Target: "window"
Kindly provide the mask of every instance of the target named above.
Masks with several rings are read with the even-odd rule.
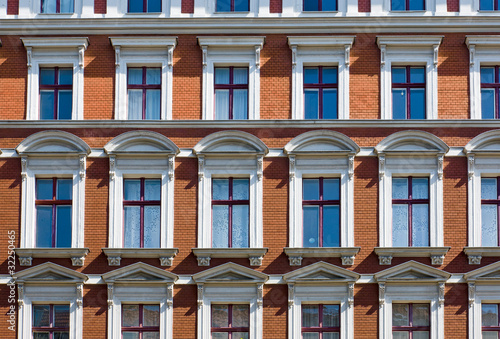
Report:
[[[480,67],[481,91],[481,115],[482,119],[499,119],[499,91],[500,87],[499,74],[499,66],[493,67]]]
[[[128,12],[131,13],[157,13],[162,11],[161,6],[161,0],[128,0]]]
[[[393,303],[392,308],[393,338],[398,339],[412,338],[415,339],[430,339],[430,309],[428,304],[412,304],[414,303],[405,304]]]
[[[72,191],[73,179],[63,179],[59,178],[45,179],[38,178],[36,181],[36,247],[71,247],[72,201]]]
[[[340,247],[340,180],[337,178],[325,178],[321,177],[318,179],[303,179],[303,217],[304,247]]]
[[[69,322],[70,312],[69,305],[39,305],[35,304],[33,307],[33,321],[32,330],[34,339],[43,339],[47,338],[62,339],[69,338],[70,329],[69,331],[70,320]]]
[[[338,119],[337,104],[337,67],[327,67],[319,66],[317,67],[304,67],[304,109],[305,119]]]
[[[407,66],[405,67],[392,67],[392,97],[393,119],[425,119],[425,67],[415,67]]]
[[[223,305],[213,304],[211,308],[211,327],[212,339],[249,339],[249,317],[250,313],[248,305],[236,305],[227,304]]]
[[[217,248],[245,248],[249,246],[249,179],[231,178],[225,179],[212,179],[213,190],[212,197],[212,247]]]
[[[122,339],[153,339],[160,338],[160,309],[159,305],[145,305],[141,304],[137,305],[130,305],[124,304],[122,307]]]
[[[391,0],[391,10],[394,11],[421,11],[425,10],[425,0]]]
[[[482,246],[499,246],[499,222],[500,196],[500,177],[494,178],[483,178],[481,180],[481,215],[482,225],[481,230],[482,242]]]
[[[482,322],[482,335],[483,339],[492,339],[499,338],[500,334],[500,315],[499,308],[500,304],[489,304],[483,303],[481,306],[482,312],[481,316]]]
[[[124,198],[123,202],[124,216],[124,247],[131,248],[160,248],[160,227],[161,185],[161,179],[149,179],[141,178],[139,179],[124,179]]]
[[[72,101],[72,88],[73,72],[71,68],[62,68],[57,67],[53,68],[40,68],[40,120],[61,119],[71,119]]]
[[[483,11],[497,11],[499,10],[498,1],[499,0],[479,0],[479,9]]]
[[[249,4],[250,0],[216,0],[216,12],[248,12],[250,7]]]
[[[317,305],[312,305],[302,304],[302,339],[336,339],[340,338],[340,305],[325,305],[321,304]]]
[[[55,13],[73,13],[74,11],[74,4],[73,0],[41,0],[41,13],[48,13],[50,14]]]
[[[303,11],[337,11],[337,0],[304,0],[303,7]]]
[[[429,179],[410,176],[406,178],[401,178],[393,177],[392,182],[392,208],[393,216],[392,220],[393,226],[393,246],[397,247],[424,246],[429,246]]]
[[[140,68],[128,68],[128,120],[160,120],[161,102],[160,98],[161,92],[161,68],[145,67]]]
[[[248,68],[230,67],[215,67],[215,119],[218,120],[243,120],[248,119]]]

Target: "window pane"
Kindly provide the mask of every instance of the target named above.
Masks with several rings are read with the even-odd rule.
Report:
[[[393,68],[392,69],[392,83],[406,83],[406,67],[395,67]],[[395,10],[394,7],[394,2],[393,3],[393,10]],[[403,3],[403,7],[404,5],[404,1],[401,1]],[[395,1],[399,2],[401,2],[397,0],[395,0]]]
[[[303,179],[303,200],[319,200],[319,179]]]
[[[319,333],[311,332],[306,332],[305,334],[304,332],[302,338],[305,339],[319,339]]]
[[[481,178],[481,199],[489,200],[490,199],[496,200],[498,198],[497,189],[497,179],[495,178]]]
[[[340,206],[336,205],[337,206],[323,206],[323,247],[340,247]]]
[[[495,90],[493,89],[481,89],[481,105],[482,119],[494,119],[495,117]]]
[[[144,206],[144,248],[160,248],[160,206]]]
[[[58,93],[58,112],[57,119],[62,120],[70,120],[72,117],[72,91],[70,90],[60,90]]]
[[[233,71],[233,83],[236,84],[248,84],[248,68],[234,68]],[[246,3],[248,1],[246,0],[242,0]]]
[[[143,69],[141,68],[129,68],[128,71],[128,84],[134,85],[137,84],[141,84],[143,83],[142,79],[143,75]],[[140,12],[142,12],[142,0],[140,0],[141,9]],[[130,3],[132,3],[132,0],[131,1]]]
[[[226,332],[212,332],[212,339],[227,339],[229,338],[229,334]]]
[[[330,89],[326,90],[326,88],[323,92],[323,104],[322,102],[323,107],[322,109],[323,119],[336,119],[338,118],[337,107],[337,90],[335,89]]]
[[[52,13],[56,13],[56,0],[42,0],[42,13],[47,13],[51,14]]]
[[[232,339],[247,339],[249,338],[248,333],[249,332],[233,332],[232,337]]]
[[[304,103],[305,119],[318,119],[319,117],[318,113],[319,105],[319,94],[318,90],[314,89],[308,89],[304,91]]]
[[[161,200],[161,180],[159,179],[145,179],[145,191],[144,200],[148,201],[155,200]]]
[[[317,67],[304,67],[304,83],[307,84],[315,84],[319,83],[319,68]],[[307,0],[306,0],[306,4],[307,2]],[[317,0],[316,3],[317,5]]]
[[[233,90],[233,119],[238,120],[243,120],[248,119],[248,113],[247,115],[248,105],[248,101],[247,103],[248,95],[248,91],[245,89],[237,89]]]
[[[230,0],[216,0],[217,4],[216,12],[230,12],[231,10],[231,5]]]
[[[408,247],[408,205],[404,204],[393,204],[392,208],[393,212],[392,221],[392,229],[393,247]]]
[[[43,120],[49,120],[54,119],[54,91],[40,91],[40,119]]]
[[[303,247],[319,247],[319,206],[303,206]]]
[[[322,11],[337,11],[337,1],[335,0],[322,0]]]
[[[124,200],[129,201],[139,201],[140,199],[140,180],[138,179],[125,179],[124,182]]]
[[[139,89],[129,89],[128,92],[128,119],[131,120],[142,120],[142,116],[143,109],[142,107],[143,103],[142,99],[143,93],[143,91]]]
[[[428,178],[413,178],[412,181],[412,198],[415,199],[427,199],[429,198],[428,193]]]
[[[323,339],[340,339],[340,334],[337,332],[324,332],[323,335]]]
[[[319,325],[319,306],[317,305],[312,305],[302,304],[302,327],[318,327]]]
[[[407,304],[403,304],[393,303],[392,306],[392,326],[409,326],[409,305]]]
[[[498,332],[494,332],[484,331],[482,333],[482,339],[498,339]]]
[[[62,85],[72,85],[73,81],[73,70],[70,68],[61,68],[63,69],[59,69],[59,84]],[[73,0],[61,0],[61,8],[63,3],[64,2],[68,2],[72,4],[73,4]],[[73,11],[72,8],[71,11]]]
[[[41,68],[40,71],[40,84],[43,85],[54,85],[55,83],[55,69],[53,68]],[[47,1],[42,2],[47,4]],[[53,1],[55,5],[55,0],[53,0]]]
[[[56,206],[56,247],[71,247],[71,229],[72,221],[71,223],[72,215],[72,206]]]
[[[480,78],[481,83],[495,83],[495,68],[493,67],[481,67],[480,70]]]
[[[140,248],[140,206],[124,206],[124,248]]]
[[[410,83],[425,83],[425,68],[423,67],[411,67],[410,70]],[[420,8],[412,8],[415,9],[423,9],[423,4],[422,0],[410,0],[410,10],[412,6],[413,5],[418,6],[420,3]]]
[[[233,305],[232,320],[232,327],[249,327],[249,306],[247,305]]]
[[[407,199],[408,197],[408,178],[392,178],[392,198],[395,199]]]
[[[144,332],[142,338],[145,339],[159,339],[160,337],[159,332]]]
[[[157,13],[161,12],[161,1],[159,0],[148,0],[147,3],[147,12],[152,13]]]
[[[233,179],[233,200],[248,200],[249,198],[249,180],[247,179]]]
[[[323,182],[323,200],[338,200],[341,198],[339,197],[340,191],[339,193],[340,180],[338,179],[324,179]]]
[[[494,10],[494,0],[480,0],[480,10]]]
[[[47,332],[34,332],[33,335],[33,339],[49,339],[50,337],[49,338],[49,333]]]
[[[143,0],[129,0],[129,13],[140,13],[144,12],[143,5]]]
[[[215,68],[215,84],[229,84],[230,82],[230,69],[228,68]],[[220,0],[217,0],[218,4],[219,4]]]
[[[139,332],[123,332],[123,334],[122,339],[139,339]]]
[[[393,89],[392,92],[392,101],[393,119],[406,119],[407,113],[407,109],[406,89]]]
[[[161,69],[159,68],[146,68],[146,84],[151,85],[160,85],[161,83]],[[151,3],[158,2],[160,1],[156,0],[148,0],[148,7],[149,7]]]
[[[337,68],[335,67],[324,67],[322,70],[322,82],[325,84],[333,84],[337,83]],[[328,0],[324,0],[323,3],[323,11],[327,10],[324,8],[326,3],[335,3],[335,1]]]
[[[340,309],[339,305],[324,305],[323,308],[323,327],[336,327],[340,326]]]
[[[428,204],[414,204],[412,207],[412,246],[419,247],[425,246],[429,246],[429,208]]]
[[[228,248],[229,244],[229,207],[224,205],[213,205],[212,208],[212,247],[217,248]]]
[[[36,206],[36,247],[52,247],[52,223],[53,211],[52,206]]]
[[[218,305],[214,304],[213,306],[212,304],[212,327],[219,328],[224,327],[228,327],[229,322],[228,321],[229,316],[228,309],[228,305]]]
[[[54,327],[65,328],[69,328],[70,309],[69,305],[54,305]]]
[[[74,12],[73,7],[73,0],[61,0],[60,3],[60,13],[72,13]]]
[[[229,119],[229,90],[215,90],[215,119],[218,120],[225,120]]]
[[[498,246],[498,210],[497,205],[489,205],[483,204],[481,207],[481,237],[482,239],[481,246]]]
[[[232,208],[232,248],[245,248],[249,247],[249,239],[248,235],[249,231],[249,205],[234,205]]]
[[[146,112],[145,119],[148,120],[160,120],[161,110],[161,90],[159,89],[149,89],[147,90],[146,91]]]
[[[57,179],[57,189],[56,198],[59,200],[71,200],[72,198],[72,188],[73,182],[72,184],[72,179]]]
[[[36,182],[36,199],[39,200],[51,200],[53,197],[53,179],[37,179]]]
[[[427,331],[414,331],[413,334],[412,338],[415,339],[429,339],[429,332]]]
[[[213,200],[228,200],[229,198],[229,180],[227,179],[213,179]],[[235,186],[233,181],[233,187]]]
[[[33,312],[33,327],[46,327],[50,326],[50,306],[48,305],[34,305],[32,306]]]
[[[399,331],[394,331],[393,334],[393,339],[409,339],[409,332]]]
[[[139,326],[139,305],[122,305],[122,323],[123,327],[130,327]]]
[[[409,10],[424,10],[425,6],[424,4],[424,0],[410,0],[409,5]]]
[[[413,304],[413,316],[412,320],[413,322],[413,326],[428,326],[430,325],[429,318],[430,320],[429,309],[429,305],[427,304]]]
[[[410,89],[410,110],[411,114],[410,119],[425,119],[425,89],[423,88],[420,88],[416,89]]]
[[[144,305],[143,308],[143,326],[159,326],[160,322],[160,309],[159,305]]]
[[[234,11],[238,11],[236,12],[243,11],[249,11],[249,0],[235,0],[234,3]]]
[[[56,339],[69,339],[69,332],[54,332],[54,334],[53,338]]]

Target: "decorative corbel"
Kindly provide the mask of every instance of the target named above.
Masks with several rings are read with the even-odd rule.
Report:
[[[351,46],[349,45],[345,45],[345,65],[347,69],[348,70],[350,66],[350,54]]]
[[[295,166],[296,162],[295,155],[289,155],[289,176],[290,180],[294,179],[295,177]]]
[[[116,46],[115,49],[115,66],[117,69],[120,65],[121,50],[120,46]]]
[[[83,283],[78,283],[76,287],[77,294],[76,303],[78,308],[81,308],[83,305]]]
[[[354,155],[349,155],[348,158],[348,175],[350,180],[352,180],[354,176]]]
[[[385,67],[386,63],[386,45],[380,45],[381,55],[381,68],[383,69]]]
[[[257,307],[260,308],[263,306],[263,284],[261,283],[257,285]]]
[[[202,180],[204,176],[204,156],[199,156],[198,159],[198,176],[199,180]]]
[[[471,282],[469,283],[468,284],[468,298],[469,308],[470,306],[471,308],[475,301],[475,296],[476,288],[475,283]]]
[[[32,67],[32,47],[27,47],[27,67],[30,68]]]
[[[115,176],[116,164],[116,157],[112,155],[110,156],[109,157],[109,172],[110,180],[114,180]]]
[[[288,306],[290,307],[294,305],[294,294],[295,290],[294,288],[294,284],[288,284]]]
[[[291,45],[292,55],[292,69],[294,69],[296,68],[297,58],[297,45],[293,45],[292,47]]]
[[[437,159],[438,167],[437,172],[439,181],[443,179],[443,171],[444,159],[444,155],[440,154],[442,155],[438,155]]]
[[[439,285],[439,305],[440,307],[444,306],[445,298],[445,284],[444,282],[440,282]]]
[[[475,63],[475,45],[469,45],[469,63],[470,67],[473,67]]]
[[[113,289],[114,287],[112,283],[111,283],[107,285],[107,300],[108,308],[110,308],[112,307],[114,303],[113,302]]]
[[[379,283],[379,306],[381,306],[385,304],[385,283]]]
[[[207,65],[207,59],[208,47],[206,46],[201,46],[202,52],[202,61],[203,69],[206,69]]]
[[[383,179],[385,175],[385,155],[379,155],[379,180],[383,180]]]
[[[167,283],[167,296],[166,303],[168,308],[172,307],[173,303],[173,284],[169,283],[168,285]]]
[[[352,307],[354,304],[354,283],[349,283],[348,286],[348,303],[349,307]]]
[[[260,56],[261,48],[258,44],[258,46],[255,46],[255,62],[257,69],[260,69]]]
[[[84,55],[85,49],[82,45],[82,47],[79,47],[79,67],[82,68],[84,67]]]
[[[263,176],[263,156],[258,156],[257,161],[257,175],[258,181],[261,181]]]
[[[173,53],[175,46],[169,46],[168,49],[168,60],[167,62],[170,69],[173,67]]]
[[[79,159],[79,172],[80,180],[81,180],[85,179],[86,173],[86,157],[85,155],[81,155]]]
[[[203,284],[198,284],[197,289],[197,304],[199,308],[203,306],[203,302],[204,288]]]
[[[172,181],[174,178],[175,163],[175,159],[174,156],[169,156],[168,159],[169,166],[168,171],[168,176],[170,181]]]
[[[24,284],[22,283],[18,283],[18,304],[20,308],[23,307],[24,303]]]
[[[470,178],[471,180],[474,175],[475,165],[475,158],[473,154],[469,154],[468,157],[468,176],[469,180]]]
[[[434,67],[437,67],[438,63],[438,55],[439,45],[433,45],[433,61]]]
[[[25,156],[21,158],[21,173],[22,179],[24,182],[27,178],[27,164],[28,160]]]

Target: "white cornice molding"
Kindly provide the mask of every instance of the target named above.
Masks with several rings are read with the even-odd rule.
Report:
[[[258,47],[262,48],[265,42],[265,36],[220,36],[212,37],[208,36],[206,37],[197,37],[198,43],[201,47],[205,46],[210,47]]]
[[[29,47],[34,48],[82,48],[87,49],[89,43],[87,37],[32,37],[27,38],[20,38],[27,49]]]
[[[396,47],[424,47],[429,46],[440,45],[444,36],[430,35],[401,35],[397,36],[377,36],[376,40],[379,47],[383,45],[387,46]]]
[[[355,36],[288,36],[288,43],[290,47],[294,46],[305,47],[342,47],[346,45],[350,47],[354,44]]]
[[[132,48],[159,48],[169,46],[167,47],[173,46],[174,48],[177,44],[177,36],[168,37],[150,36],[135,36],[131,37],[109,37],[110,41],[113,47]]]
[[[486,47],[500,47],[500,35],[467,35],[465,41],[466,44],[469,48],[474,45],[480,45]]]

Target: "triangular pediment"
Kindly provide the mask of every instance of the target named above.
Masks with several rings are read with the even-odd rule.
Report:
[[[318,262],[290,272],[284,275],[283,278],[287,283],[341,283],[354,282],[359,279],[360,275],[356,273],[340,267],[324,262]]]
[[[79,283],[84,282],[88,279],[87,275],[75,271],[53,263],[49,262],[32,267],[19,272],[13,278],[19,283],[53,283]]]
[[[465,153],[469,154],[470,153],[484,153],[495,154],[500,155],[500,130],[496,129],[498,130],[493,130],[485,132],[479,135],[474,138],[464,147]]]
[[[197,283],[244,283],[248,284],[257,283],[262,283],[268,280],[268,275],[234,263],[228,263],[215,267],[193,275],[193,280]]]
[[[388,153],[401,154],[417,153],[422,154],[443,154],[449,151],[449,147],[441,139],[430,133],[422,131],[412,130],[408,130],[394,133],[390,135],[381,141],[375,148],[376,152],[380,154]]]
[[[31,135],[25,139],[16,147],[16,151],[21,155],[26,154],[39,155],[41,156],[49,154],[76,154],[74,155],[83,154],[85,155],[90,153],[90,147],[80,138],[70,133],[62,131],[51,130],[36,133]]]
[[[284,148],[286,154],[308,154],[312,155],[317,154],[355,154],[359,152],[359,147],[355,142],[345,135],[338,132],[327,130],[319,130],[315,131],[312,131],[301,134],[290,141]]]
[[[437,282],[444,282],[452,275],[447,272],[413,261],[410,261],[382,271],[375,274],[374,277],[377,282],[409,282],[414,283]]]
[[[174,274],[155,267],[141,262],[133,264],[117,269],[102,275],[103,280],[107,283],[135,283],[140,284],[140,283],[163,282],[177,282],[178,276]]]
[[[467,273],[464,275],[464,279],[468,282],[493,282],[500,283],[500,262],[495,262],[495,263],[485,266]]]
[[[179,153],[179,148],[170,139],[159,133],[148,131],[132,131],[121,134],[110,141],[103,147],[107,154],[133,154],[135,155],[140,154],[144,155],[165,154],[175,154]]]
[[[193,149],[194,153],[199,155],[206,154],[253,154],[257,155],[258,154],[265,155],[269,151],[266,145],[258,138],[250,133],[239,131],[221,131],[223,132],[218,132],[208,135],[196,144]]]

